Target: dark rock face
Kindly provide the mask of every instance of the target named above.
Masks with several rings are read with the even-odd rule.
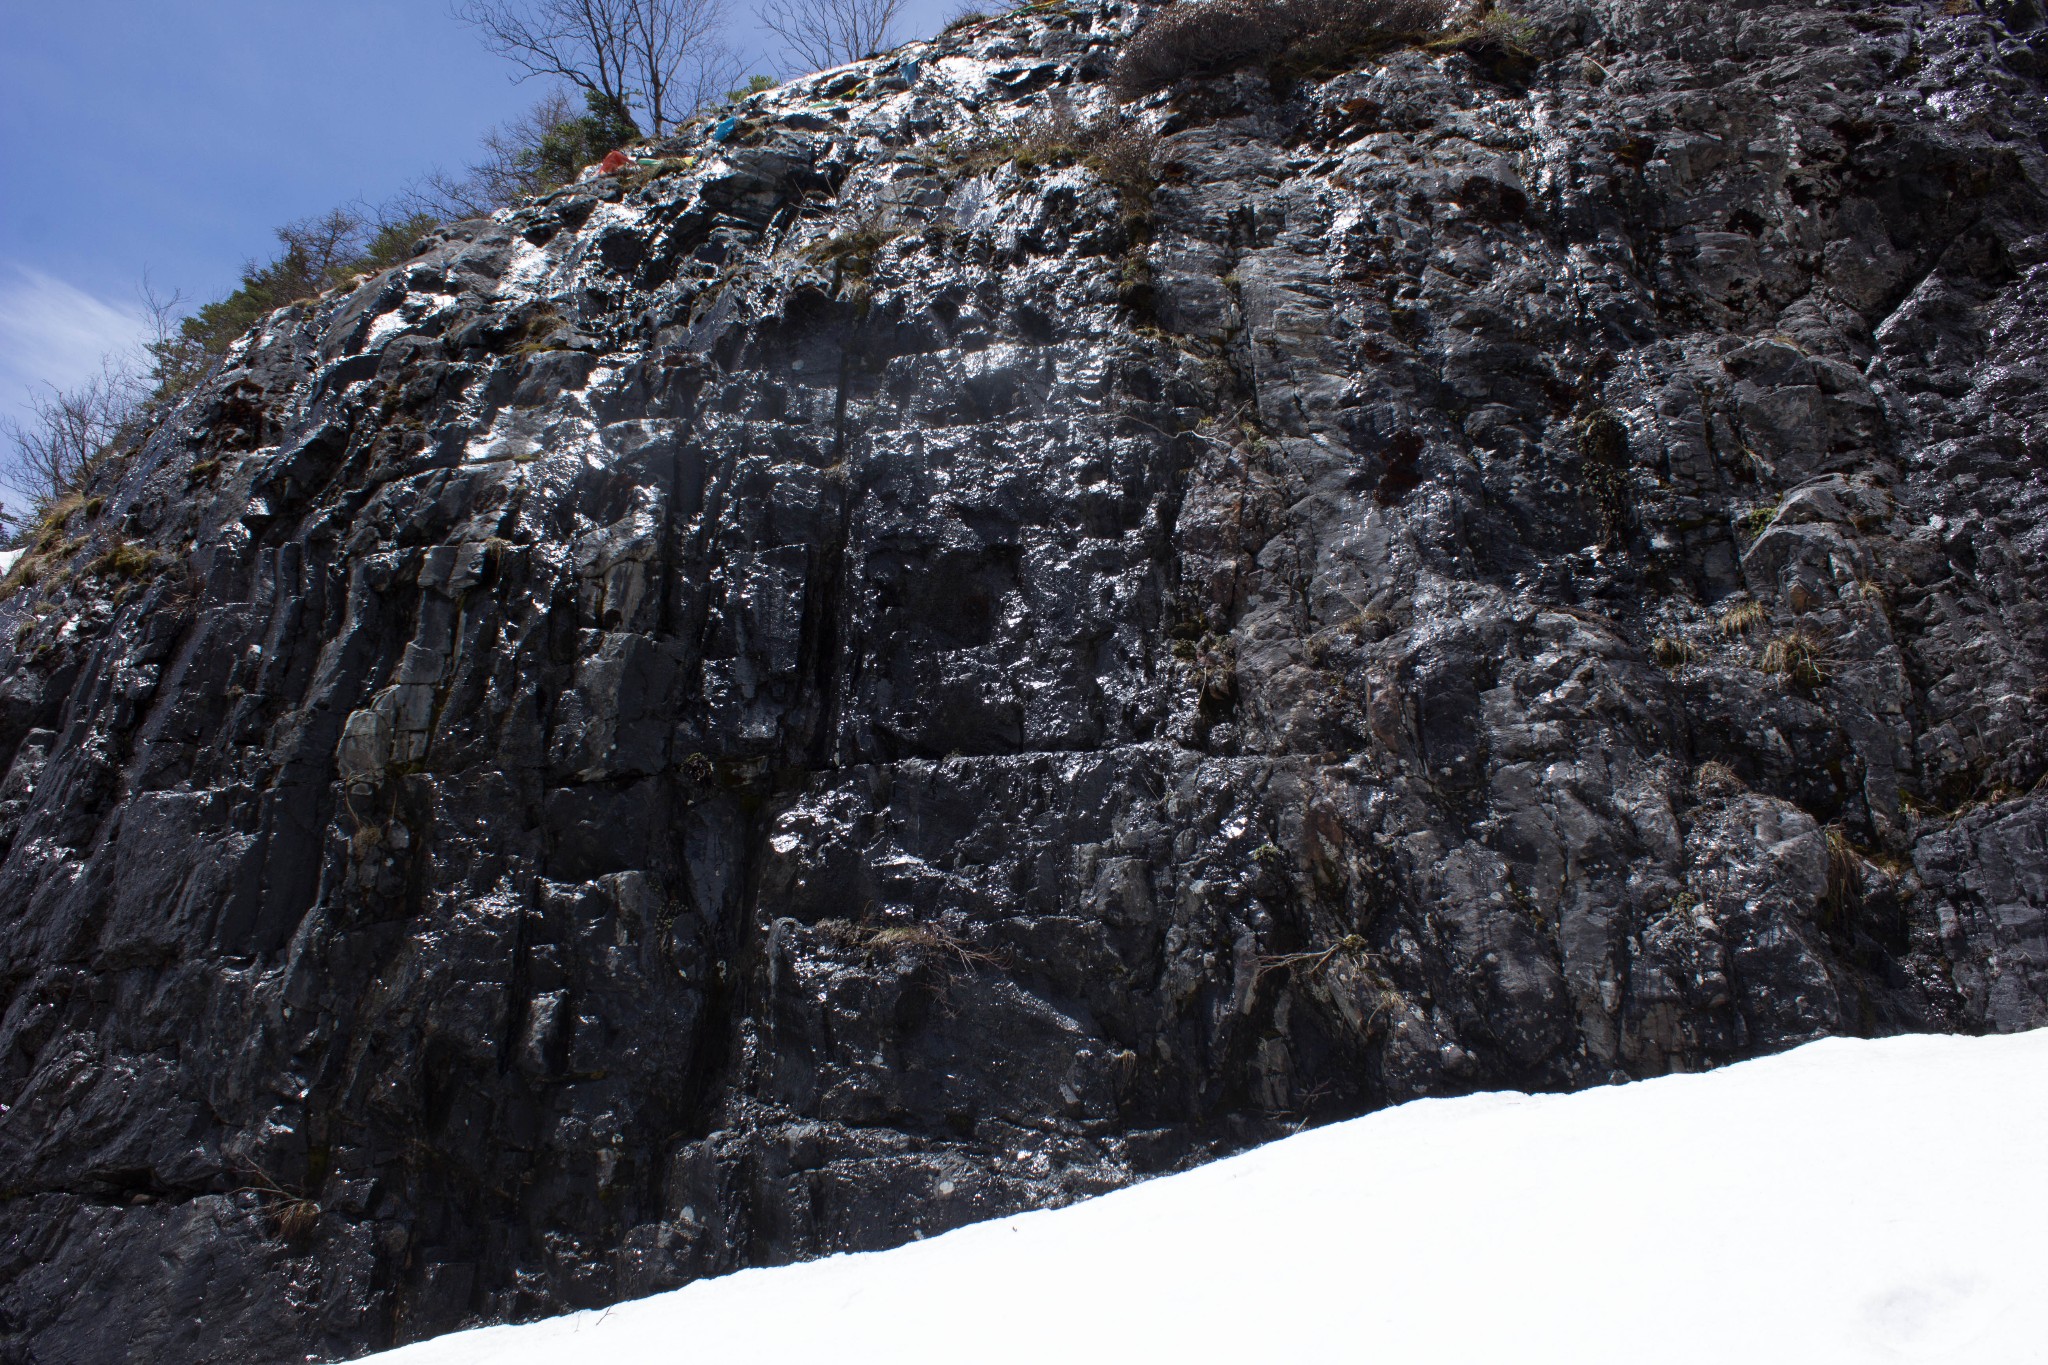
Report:
[[[593,1305],[747,1265],[882,1244],[1092,1192],[1309,1122],[1429,1093],[1590,1084],[1724,1062],[1830,1032],[2018,1029],[2048,1023],[2048,618],[2042,600],[2048,415],[2048,34],[2030,0],[1983,5],[1541,0],[1517,37],[1390,53],[1327,80],[1222,77],[1137,108],[1159,139],[1157,192],[1116,190],[1085,163],[971,169],[947,149],[1060,98],[1088,117],[1134,10],[1040,10],[772,93],[725,144],[686,132],[666,173],[593,183],[435,237],[408,267],[271,319],[32,555],[0,652],[1,1360],[199,1362],[333,1357],[470,1323]]]

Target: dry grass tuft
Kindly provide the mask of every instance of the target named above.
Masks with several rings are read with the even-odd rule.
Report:
[[[943,161],[955,168],[980,173],[1010,163],[1027,172],[1076,164],[1085,166],[1121,194],[1128,210],[1149,199],[1156,186],[1157,136],[1142,124],[1115,116],[1082,121],[1065,105],[1055,104],[1050,110],[1022,122],[1013,132],[963,141],[942,148]]]
[[[1820,639],[1802,630],[1797,631],[1776,637],[1765,646],[1758,664],[1764,672],[1782,675],[1795,686],[1808,690],[1815,689],[1827,682],[1834,666],[1824,653]]]
[[[1747,786],[1733,769],[1726,764],[1715,760],[1710,760],[1700,765],[1695,774],[1694,784],[1697,794],[1703,797],[1738,795],[1747,790]]]
[[[1521,83],[1532,73],[1537,62],[1538,29],[1530,19],[1502,6],[1491,4],[1477,17],[1461,28],[1430,45],[1432,50],[1461,52],[1496,78],[1511,83]]]
[[[1841,825],[1835,824],[1826,826],[1827,878],[1822,900],[1823,922],[1840,925],[1861,902],[1862,882],[1860,871],[1861,859]]]
[[[1739,603],[1720,616],[1719,625],[1723,634],[1731,638],[1745,634],[1767,621],[1770,612],[1763,603],[1752,600]]]
[[[289,1199],[274,1207],[272,1213],[280,1237],[289,1242],[299,1242],[308,1237],[316,1227],[322,1212],[320,1206],[311,1199]]]
[[[901,234],[884,228],[879,219],[871,219],[816,244],[807,250],[806,255],[817,264],[832,266],[840,277],[862,281],[871,275],[880,251]]]
[[[843,947],[875,956],[902,956],[925,955],[964,971],[1001,965],[995,955],[976,948],[942,924],[936,923],[874,925],[839,919],[828,919],[816,923],[813,928],[830,941]]]
[[[247,1167],[254,1183],[240,1187],[236,1192],[254,1194],[271,1220],[278,1238],[288,1242],[300,1242],[310,1236],[317,1226],[323,1211],[320,1204],[314,1199],[287,1189],[252,1162],[246,1162]]]
[[[136,544],[124,540],[115,542],[88,564],[85,571],[90,576],[131,581],[142,578],[155,571],[160,557],[156,553]]]
[[[84,509],[86,501],[82,494],[72,492],[59,497],[42,509],[32,532],[34,552],[48,552],[64,540],[72,517]]]
[[[1303,978],[1311,977],[1326,967],[1339,955],[1362,955],[1370,950],[1365,938],[1357,934],[1346,934],[1325,949],[1261,957],[1258,961],[1256,973],[1259,978],[1274,970],[1299,970]]]
[[[1650,651],[1652,660],[1659,666],[1669,670],[1674,670],[1691,661],[1694,652],[1692,646],[1684,640],[1670,636],[1658,636],[1652,643]]]

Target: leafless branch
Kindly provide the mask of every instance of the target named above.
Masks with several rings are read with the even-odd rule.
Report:
[[[639,100],[650,118],[652,134],[659,136],[664,127],[685,117],[714,94],[712,84],[727,84],[733,78],[720,68],[733,62],[717,39],[725,20],[723,0],[638,0],[629,6],[629,44]]]
[[[167,297],[158,290],[146,270],[137,292],[150,328],[150,336],[143,346],[144,351],[153,355],[177,336],[180,323],[185,312],[184,303],[185,296],[181,290],[173,290]]]
[[[655,0],[461,0],[454,6],[455,17],[477,28],[489,50],[519,65],[528,76],[554,77],[568,82],[623,109],[629,107],[630,30],[628,11],[637,4],[661,2]]]
[[[632,111],[654,137],[698,107],[735,64],[718,39],[725,20],[724,0],[456,0],[455,15],[478,30],[488,48],[518,65],[526,75],[562,79],[620,112]]]
[[[0,478],[11,491],[33,504],[48,503],[75,491],[97,457],[118,439],[140,411],[147,397],[147,384],[111,358],[103,362],[101,373],[68,390],[46,385],[29,393],[29,421],[9,419],[0,428],[11,448],[4,473]]]
[[[567,91],[559,88],[548,93],[525,114],[511,122],[491,128],[482,138],[483,155],[460,175],[437,169],[410,185],[393,201],[397,212],[428,215],[444,222],[482,216],[549,189],[575,171],[573,167],[548,158],[547,151],[561,129],[578,119],[575,103]]]
[[[885,49],[891,42],[893,26],[902,6],[902,0],[760,0],[754,13],[762,25],[781,38],[792,59],[812,69],[826,69]]]

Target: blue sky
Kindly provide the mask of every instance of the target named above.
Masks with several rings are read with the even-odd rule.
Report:
[[[545,92],[537,81],[514,85],[509,67],[434,0],[0,0],[0,298],[0,418],[18,414],[28,385],[73,383],[96,370],[102,354],[131,345],[138,334],[137,291],[145,273],[159,289],[202,303],[233,289],[243,262],[272,253],[274,226],[351,201],[380,202],[434,167],[460,168],[487,129],[522,112]],[[904,38],[930,33],[960,0],[909,0],[898,29]],[[744,0],[731,0],[734,42],[745,47],[757,34]],[[773,68],[758,52],[754,69]]]

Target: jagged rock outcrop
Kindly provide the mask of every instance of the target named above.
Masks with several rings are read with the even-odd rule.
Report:
[[[1221,75],[1124,106],[1119,158],[1004,139],[1057,104],[1069,133],[1115,114],[1104,80],[1139,7],[1028,10],[752,99],[735,125],[688,127],[650,168],[437,232],[405,267],[274,317],[44,535],[0,610],[1,1359],[21,1361],[291,1361],[645,1292],[742,1266],[889,1242],[1102,1189],[1302,1124],[1428,1093],[1585,1085],[1726,1061],[1831,1032],[2016,1029],[2048,1023],[2048,649],[2042,512],[2048,443],[2048,33],[2034,4],[1531,0],[1514,23],[1312,78]]]

